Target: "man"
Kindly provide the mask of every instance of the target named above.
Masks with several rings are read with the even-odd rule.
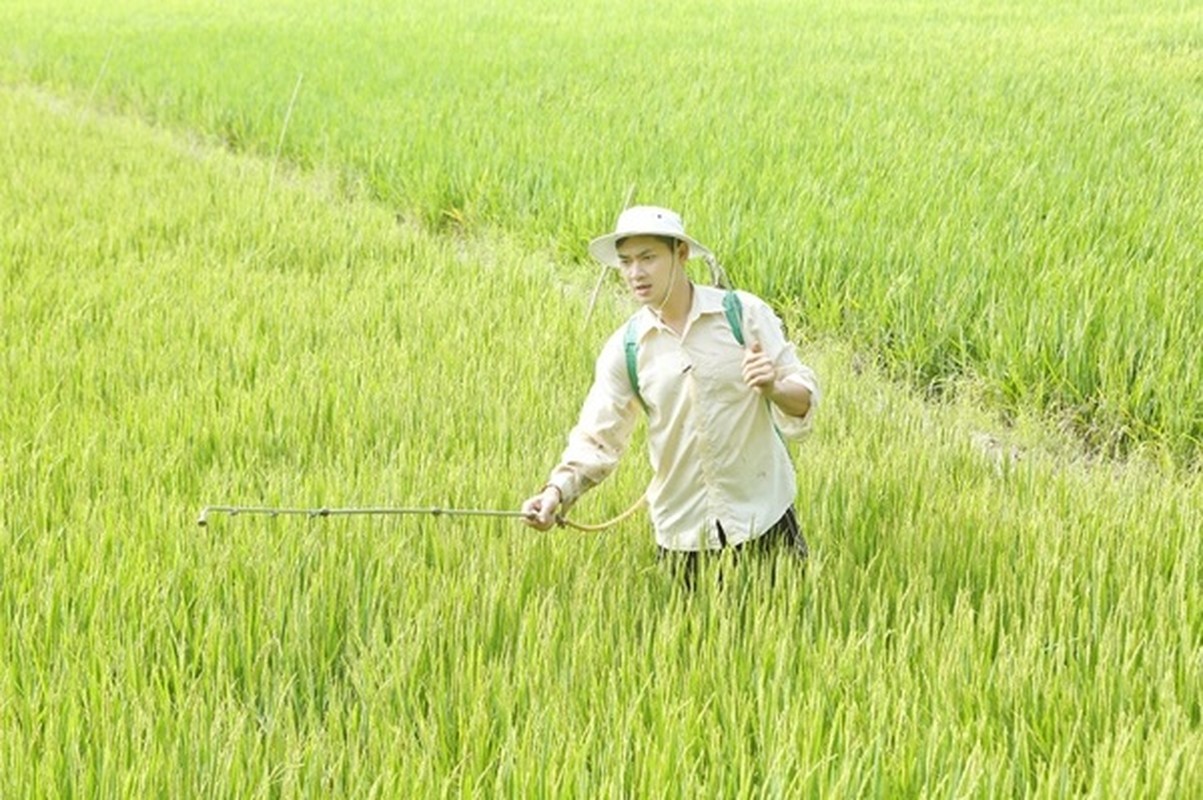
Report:
[[[652,477],[646,496],[660,556],[684,561],[693,573],[700,552],[786,546],[805,559],[806,545],[794,514],[795,471],[783,439],[800,439],[808,432],[819,397],[815,373],[800,362],[777,316],[765,302],[751,294],[696,285],[689,280],[684,264],[690,257],[712,258],[709,250],[686,234],[679,214],[664,208],[640,206],[622,212],[612,233],[593,240],[588,248],[596,259],[617,269],[642,308],[606,341],[597,359],[595,377],[565,451],[544,487],[521,506],[528,525],[544,531],[585,492],[602,481],[616,467],[639,415],[646,413]]]

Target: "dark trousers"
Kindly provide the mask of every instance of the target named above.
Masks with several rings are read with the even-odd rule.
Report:
[[[808,547],[797,520],[795,509],[791,506],[779,520],[761,536],[733,546],[728,546],[726,534],[720,523],[716,522],[721,548],[717,550],[697,551],[674,551],[658,546],[658,561],[664,564],[690,588],[694,586],[701,559],[729,552],[736,558],[768,556],[778,549],[786,549],[804,563],[809,555]]]

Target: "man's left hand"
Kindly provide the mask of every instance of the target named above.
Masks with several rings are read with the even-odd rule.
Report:
[[[748,386],[763,394],[771,393],[776,380],[776,371],[772,362],[762,350],[759,342],[753,342],[750,348],[746,349],[742,366],[743,379]]]

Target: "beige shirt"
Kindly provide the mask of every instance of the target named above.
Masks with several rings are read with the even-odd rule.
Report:
[[[776,367],[778,378],[799,381],[811,391],[811,406],[805,417],[790,417],[744,383],[742,375],[743,348],[735,339],[722,307],[724,290],[695,285],[692,306],[683,333],[679,336],[645,307],[635,314],[639,326],[638,369],[640,392],[647,404],[648,448],[653,477],[646,493],[657,544],[667,549],[691,551],[720,548],[719,523],[730,545],[761,536],[795,501],[796,479],[793,464],[782,438],[801,439],[808,433],[820,397],[815,373],[799,361],[793,345],[785,339],[782,323],[769,306],[754,295],[738,292],[743,306],[743,329],[747,345],[757,341]],[[596,363],[595,378],[560,461],[548,480],[561,491],[566,508],[611,473],[625,449],[636,421],[644,413],[629,380],[624,346],[625,324],[606,341]]]

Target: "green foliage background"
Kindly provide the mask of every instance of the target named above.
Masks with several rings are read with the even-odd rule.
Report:
[[[974,796],[1196,796],[1203,788],[1203,488],[1198,471],[1198,273],[1200,12],[1188,5],[981,3],[496,4],[138,3],[6,3],[0,14],[0,796]],[[637,200],[677,204],[698,236],[718,249],[738,283],[774,298],[826,387],[817,433],[798,452],[800,515],[815,554],[804,574],[791,563],[744,563],[686,594],[659,568],[642,522],[593,537],[562,530],[539,536],[508,520],[215,518],[201,530],[194,517],[205,503],[515,507],[553,463],[588,381],[595,349],[629,308],[612,286],[585,325],[595,271],[581,263],[584,241],[609,225],[633,183]],[[586,520],[611,517],[638,495],[646,474],[637,445],[617,474],[577,509]]]
[[[1192,347],[1199,335],[1203,155],[1195,144],[1203,135],[1203,10],[1186,3],[868,2],[573,3],[369,3],[253,2],[232,11],[208,2],[57,2],[4,10],[0,78],[82,92],[113,107],[216,136],[236,148],[326,168],[368,185],[374,197],[436,225],[497,225],[568,258],[583,258],[583,242],[609,226],[633,185],[637,201],[675,205],[724,258],[737,282],[802,311],[806,325],[873,349],[894,374],[936,393],[968,375],[998,408],[1048,410],[1096,449],[1117,455],[1151,445],[1193,463],[1203,436],[1203,371]]]

